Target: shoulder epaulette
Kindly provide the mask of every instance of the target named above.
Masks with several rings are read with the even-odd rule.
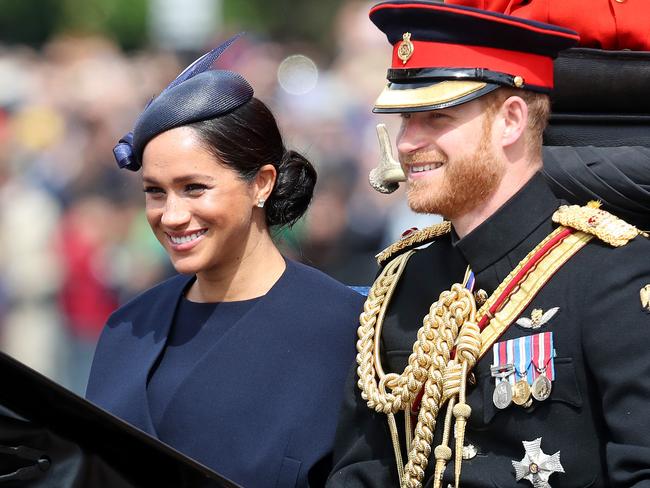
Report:
[[[418,230],[413,231],[402,236],[400,240],[392,244],[375,256],[380,267],[389,259],[397,254],[414,247],[426,244],[438,237],[449,233],[451,229],[451,225],[449,221],[443,221],[443,222]]]
[[[615,247],[619,247],[625,245],[637,236],[642,235],[648,238],[648,235],[630,224],[608,212],[600,209],[600,202],[589,202],[586,206],[572,205],[563,205],[552,215],[552,220],[561,225],[575,229],[595,236],[601,240]]]

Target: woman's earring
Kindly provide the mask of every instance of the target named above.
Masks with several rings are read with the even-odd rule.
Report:
[[[264,207],[265,201],[264,199],[260,198],[257,203],[257,207],[262,208]]]

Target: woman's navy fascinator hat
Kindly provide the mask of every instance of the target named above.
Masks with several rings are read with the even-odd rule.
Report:
[[[136,171],[140,169],[144,148],[149,141],[160,133],[174,128],[226,114],[248,102],[253,96],[253,88],[241,75],[227,70],[210,69],[218,58],[242,34],[238,34],[221,45],[205,54],[193,62],[156,97],[151,100],[137,119],[134,129],[120,139],[113,151],[118,167]]]

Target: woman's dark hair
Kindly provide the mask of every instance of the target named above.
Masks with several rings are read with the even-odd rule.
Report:
[[[263,165],[271,164],[276,168],[277,176],[274,188],[265,203],[266,221],[269,226],[280,225],[293,225],[305,212],[311,200],[317,177],[315,170],[309,161],[297,152],[285,149],[275,118],[265,104],[256,98],[250,100],[230,113],[219,117],[189,124],[196,132],[208,150],[228,167],[236,171],[246,181],[251,181]]]

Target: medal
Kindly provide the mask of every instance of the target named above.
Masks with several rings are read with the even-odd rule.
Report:
[[[552,382],[555,376],[553,356],[554,358],[554,353],[552,333],[548,332],[539,335],[539,337],[533,337],[533,365],[535,370],[534,379],[531,390],[532,397],[538,401],[544,401],[549,398],[552,388]]]
[[[538,401],[543,401],[549,398],[552,388],[552,384],[550,380],[543,373],[537,377],[533,383],[531,393],[534,399]]]
[[[519,406],[523,406],[529,401],[531,393],[530,387],[526,379],[524,378],[517,381],[514,386],[513,390],[512,401]]]
[[[493,393],[493,404],[499,409],[503,409],[513,403],[524,408],[530,407],[534,400],[543,401],[549,398],[552,387],[552,382],[555,378],[554,363],[553,333],[551,331],[517,338],[493,344],[493,363],[491,367],[491,374],[495,379],[495,389]],[[557,310],[551,308],[553,315]]]
[[[493,393],[493,402],[496,408],[500,409],[504,409],[508,407],[512,402],[513,396],[512,388],[510,384],[507,380],[501,380],[497,385]]]
[[[543,452],[541,448],[542,437],[530,441],[523,441],[525,451],[525,455],[521,461],[511,460],[515,473],[516,482],[524,479],[528,481],[536,488],[550,488],[551,486],[548,481],[550,476],[555,473],[565,473],[564,469],[560,462],[560,450],[552,455],[548,455]]]
[[[493,395],[493,402],[496,408],[501,409],[507,408],[512,402],[512,386],[507,378],[515,372],[515,366],[511,363],[507,363],[505,364],[496,364],[491,366],[491,375],[496,378],[496,386]]]

